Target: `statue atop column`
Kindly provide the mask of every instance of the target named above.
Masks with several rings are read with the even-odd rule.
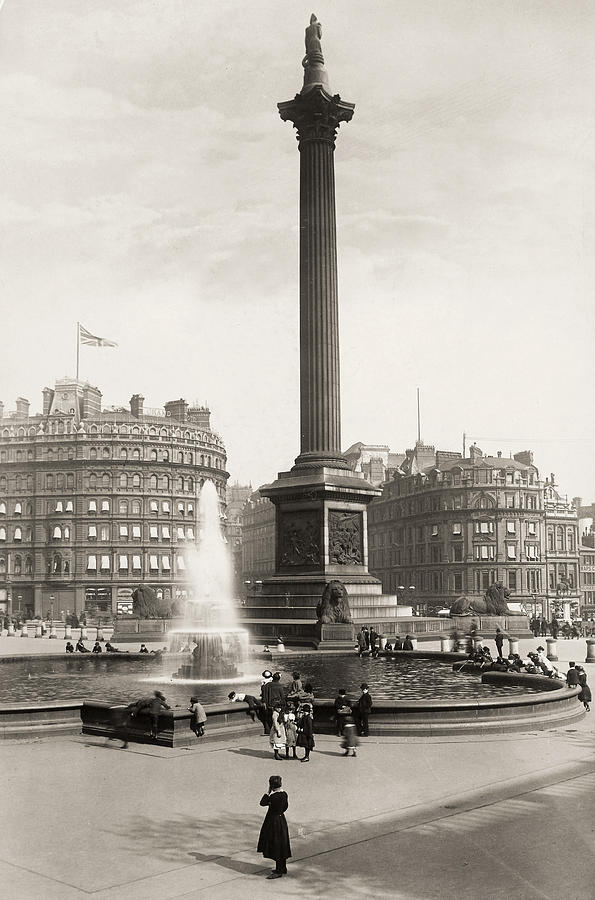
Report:
[[[328,75],[324,67],[324,59],[321,47],[322,27],[315,14],[311,14],[310,23],[305,30],[305,42],[306,54],[302,60],[302,64],[304,68],[304,84],[302,93],[307,91],[315,85],[320,85],[330,92],[328,79]]]

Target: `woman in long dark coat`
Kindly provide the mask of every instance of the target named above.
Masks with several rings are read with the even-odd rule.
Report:
[[[265,858],[275,860],[276,868],[266,877],[270,879],[279,878],[287,873],[286,860],[292,856],[291,851],[288,828],[284,813],[288,807],[288,800],[286,792],[282,790],[282,780],[281,776],[276,775],[269,778],[269,791],[263,795],[260,801],[260,806],[269,806],[260,831],[257,849]]]
[[[311,709],[309,705],[302,706],[302,716],[299,723],[298,730],[297,745],[305,749],[305,754],[301,761],[305,762],[309,761],[310,753],[315,747],[315,743],[313,733],[313,724],[311,716]]]

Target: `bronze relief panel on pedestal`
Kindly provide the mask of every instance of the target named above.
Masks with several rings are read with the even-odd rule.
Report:
[[[363,565],[364,556],[363,541],[363,512],[350,512],[328,509],[329,557],[330,564],[341,565]]]
[[[279,566],[294,566],[299,567],[320,565],[321,560],[319,514],[314,510],[300,510],[293,512],[283,512],[279,519],[278,535],[279,561]]]

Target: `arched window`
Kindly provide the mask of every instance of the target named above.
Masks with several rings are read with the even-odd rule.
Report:
[[[184,481],[183,477],[180,476],[177,480],[177,489],[179,492],[183,492],[184,488]]]
[[[0,556],[0,574],[5,574],[6,572],[6,561],[5,557]]]
[[[195,483],[193,477],[188,478],[188,489],[190,492],[194,492],[195,488]]]
[[[4,501],[0,501],[0,515],[6,515],[6,504]]]
[[[56,485],[57,489],[63,489],[65,485],[64,477],[64,473],[58,473],[56,477]]]
[[[140,488],[141,484],[141,478],[139,474],[134,474],[132,480],[133,489],[134,488]]]
[[[89,477],[89,487],[93,489],[97,486],[97,477],[95,473],[91,473]]]
[[[0,526],[0,541],[6,541],[6,529],[4,526]]]
[[[574,552],[575,548],[575,534],[573,528],[567,528],[567,546],[569,552]]]
[[[181,450],[178,454],[178,461],[181,463],[185,462],[184,461],[184,455],[182,451]]]
[[[168,450],[164,450],[163,453],[163,461],[165,462],[169,462],[169,452]]]
[[[110,449],[107,447],[103,447],[102,450],[102,456],[105,460],[110,458]]]
[[[128,511],[128,502],[125,500],[120,500],[119,503],[119,513],[122,515],[127,515]]]
[[[190,452],[189,451],[186,455],[186,461],[187,463],[192,464],[193,462],[193,454]]]
[[[32,574],[32,557],[28,555],[25,559],[25,574]]]
[[[62,559],[60,554],[54,554],[52,562],[52,570],[53,574],[62,574]]]
[[[119,476],[119,480],[120,488],[126,489],[127,485],[127,475],[123,473]]]
[[[31,516],[33,512],[33,508],[32,503],[28,502],[26,505],[26,514],[27,516]]]
[[[564,530],[562,526],[558,526],[556,529],[556,551],[564,551],[565,547]]]
[[[22,489],[22,479],[21,475],[17,475],[15,481],[15,487],[17,492],[20,492]],[[53,477],[52,480],[53,482]]]
[[[150,476],[150,489],[152,490],[156,490],[158,485],[158,480],[157,475],[154,474]]]
[[[69,446],[67,456],[69,460],[75,459],[74,458],[74,448]]]
[[[64,526],[63,533],[64,540],[69,540],[70,538],[70,527],[68,526]]]
[[[170,486],[170,480],[169,476],[165,475],[163,475],[161,480],[162,482],[162,488],[165,490],[169,490]]]
[[[150,459],[153,461],[157,461],[157,452],[156,448],[151,450]]]
[[[54,527],[52,535],[53,539],[61,540],[62,538],[62,530],[60,525],[59,525],[54,526]]]
[[[89,453],[89,458],[93,460],[97,459],[97,448],[93,447],[91,447]]]
[[[110,476],[108,473],[104,473],[102,479],[102,484],[104,488],[109,487],[110,485]]]
[[[17,542],[21,542],[22,540],[22,529],[20,526],[16,526],[14,530],[14,541]]]
[[[120,458],[125,460],[128,458],[128,454],[127,449],[123,447],[123,448],[120,449]]]
[[[15,503],[14,514],[17,515],[21,515],[22,513],[22,504],[19,500]]]
[[[27,477],[26,481],[27,491],[33,491],[34,479],[32,474],[28,474]]]
[[[20,555],[16,555],[14,559],[14,575],[22,575],[22,559]]]
[[[140,460],[141,456],[139,448],[134,448],[133,451],[132,458],[135,460]]]
[[[200,457],[200,464],[204,466],[205,463],[205,459],[204,454],[201,454]]]
[[[141,502],[138,500],[133,500],[132,503],[132,514],[135,515],[140,515],[141,511]]]
[[[64,563],[63,571],[65,575],[69,575],[70,573],[70,564],[69,560],[65,560]]]
[[[51,474],[47,474],[46,477],[46,488],[51,490],[54,486],[54,476]]]
[[[6,476],[1,476],[0,479],[0,490],[6,491],[7,487],[7,480]]]
[[[7,453],[5,450],[1,450],[3,451],[0,451],[0,462],[6,462],[7,460]]]
[[[33,538],[33,530],[32,526],[28,526],[26,530],[26,541],[31,542]]]

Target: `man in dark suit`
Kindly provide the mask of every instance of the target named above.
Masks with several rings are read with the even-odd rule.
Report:
[[[362,693],[353,710],[354,716],[358,727],[358,731],[361,736],[368,736],[369,730],[368,719],[373,704],[372,699],[369,693],[368,685],[362,682],[361,687]]]

